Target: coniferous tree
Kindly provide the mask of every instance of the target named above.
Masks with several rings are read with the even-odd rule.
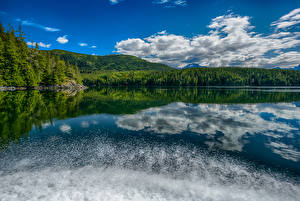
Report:
[[[5,64],[4,51],[5,46],[4,48],[5,39],[4,37],[5,35],[4,29],[1,23],[0,25],[0,86],[2,86],[6,85],[6,82],[4,80]]]
[[[5,61],[4,79],[5,79],[7,84],[11,86],[25,86],[25,83],[21,75],[20,60],[20,55],[17,48],[15,33],[13,29],[11,29],[7,34],[7,41],[5,45],[4,53]]]
[[[73,79],[79,83],[81,79],[79,72],[71,65],[66,63],[58,57],[55,57],[50,54],[43,51],[40,51],[37,43],[35,43],[35,47],[29,48],[25,42],[24,35],[20,26],[17,34],[11,26],[7,32],[0,23],[0,86],[20,86],[31,87],[39,85],[51,85],[62,84]]]

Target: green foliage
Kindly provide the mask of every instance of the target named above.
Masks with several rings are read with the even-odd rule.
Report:
[[[142,86],[300,86],[300,71],[272,69],[227,67],[225,68],[198,68],[179,70],[173,70],[161,72],[153,71],[124,71],[120,72],[114,71],[98,71],[91,73],[83,73],[82,75],[84,84],[90,86],[123,86],[127,85]]]
[[[239,104],[281,102],[285,102],[300,101],[300,93],[289,92],[282,90],[278,92],[264,90],[242,89],[210,89],[197,87],[147,88],[130,88],[106,87],[95,90],[92,89],[75,94],[62,92],[41,92],[36,90],[32,90],[11,92],[0,92],[0,147],[5,146],[11,142],[17,142],[31,131],[33,127],[42,129],[44,124],[52,123],[56,119],[61,119],[85,115],[105,113],[106,114],[133,114],[144,109],[166,105],[173,102],[200,103],[229,104],[234,103]]]
[[[13,86],[32,87],[40,85],[50,85],[63,84],[74,80],[79,83],[81,83],[81,78],[79,70],[69,64],[67,64],[57,56],[55,57],[49,53],[38,49],[38,45],[34,48],[28,48],[28,47],[24,40],[23,33],[19,27],[18,36],[11,26],[6,32],[0,22],[0,86]]]
[[[34,126],[38,128],[42,129],[43,123],[51,122],[55,118],[66,118],[66,111],[74,111],[80,99],[80,93],[77,94],[77,96],[69,96],[65,93],[48,92],[44,93],[36,90],[25,90],[27,91],[4,92],[0,92],[0,147],[6,145],[10,142],[15,141],[15,142],[19,141],[22,136],[29,133]]]
[[[115,70],[119,71],[140,70],[155,70],[162,71],[171,70],[172,68],[166,65],[157,63],[152,63],[134,56],[124,55],[115,55],[99,56],[82,54],[61,50],[52,50],[48,51],[53,55],[58,56],[65,61],[73,65],[77,65],[81,72],[92,72],[98,70]]]

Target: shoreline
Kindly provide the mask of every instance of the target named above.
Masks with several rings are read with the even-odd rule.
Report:
[[[87,89],[88,87],[83,85],[77,84],[73,84],[71,85],[58,85],[40,86],[23,87],[21,86],[0,86],[0,92],[11,91],[20,91],[31,90],[48,91],[46,90],[53,91],[60,91],[71,90],[75,90],[79,91]]]

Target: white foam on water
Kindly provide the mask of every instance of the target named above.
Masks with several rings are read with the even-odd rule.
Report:
[[[169,201],[184,200],[211,201],[289,201],[296,201],[300,199],[300,186],[289,181],[277,179],[270,174],[266,173],[253,172],[248,168],[232,163],[225,164],[216,160],[211,160],[206,164],[207,169],[202,170],[205,176],[199,176],[198,172],[191,172],[186,175],[178,176],[173,176],[172,174],[160,173],[116,167],[109,167],[85,166],[77,168],[49,167],[33,170],[18,171],[9,173],[0,172],[0,201],[10,201],[14,200],[23,201],[27,200],[34,201],[38,200],[53,201],[67,201],[71,200],[82,201]],[[27,158],[22,164],[30,164]],[[220,171],[220,173],[212,172],[212,169]],[[229,175],[233,176],[228,179],[224,178]],[[17,167],[20,168],[20,162]]]
[[[11,175],[1,176],[1,186],[0,193],[2,201],[15,200],[23,201],[24,200],[47,200],[60,201],[75,200],[79,201],[98,200],[108,200],[112,201],[133,200],[137,201],[150,200],[156,201],[179,200],[227,201],[244,201],[261,200],[265,201],[288,200],[299,200],[299,188],[288,183],[280,182],[271,186],[264,186],[264,183],[258,188],[233,184],[212,183],[210,180],[185,179],[176,179],[162,175],[153,175],[142,172],[120,169],[107,168],[109,169],[88,167],[85,167],[74,170],[62,170],[46,169],[36,172],[19,172]]]
[[[126,138],[89,137],[67,141],[53,140],[50,136],[48,141],[39,141],[12,147],[8,149],[0,155],[0,201],[35,201],[39,200],[52,201],[157,201],[271,201],[300,201],[300,183],[294,178],[274,172],[261,169],[249,163],[227,155],[218,153],[210,153],[192,146],[185,144],[166,143],[165,141],[144,141],[144,139],[126,137]],[[99,133],[100,131],[89,130],[86,134],[88,137],[88,132],[94,132]]]

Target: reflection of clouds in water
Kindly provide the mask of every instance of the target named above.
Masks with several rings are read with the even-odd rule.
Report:
[[[95,120],[84,120],[86,121],[81,121],[80,126],[83,128],[89,128],[91,124],[92,125],[96,125],[99,123]]]
[[[300,109],[294,103],[271,104],[257,104],[235,105],[204,104],[194,105],[182,103],[174,103],[172,104],[158,108],[151,108],[134,115],[127,115],[120,117],[117,121],[117,125],[122,128],[135,131],[142,130],[153,132],[160,134],[179,134],[185,131],[208,135],[208,139],[215,137],[217,131],[222,132],[224,135],[220,137],[219,142],[215,141],[211,141],[207,142],[208,145],[221,147],[223,149],[241,151],[246,141],[243,137],[247,134],[252,135],[262,133],[268,137],[275,138],[271,141],[279,140],[287,135],[291,138],[294,138],[295,132],[299,131],[299,127]],[[282,151],[286,152],[289,146],[285,149],[275,149],[277,154]],[[288,120],[295,120],[297,125],[288,123]],[[282,153],[281,156],[286,154]],[[271,143],[269,146],[273,146]]]
[[[47,123],[42,123],[42,128],[44,129],[52,125],[51,124],[50,122],[45,122]]]
[[[65,124],[62,125],[58,128],[62,131],[60,132],[66,133],[70,133],[72,129],[71,128],[69,125]]]
[[[88,128],[89,126],[89,122],[85,121],[82,121],[80,124],[82,128]]]
[[[279,142],[280,143],[275,142],[271,142],[268,146],[270,146],[273,152],[288,160],[291,160],[295,162],[299,161],[300,157],[300,152],[296,150],[295,151],[295,147],[291,145],[287,145],[283,143]]]

